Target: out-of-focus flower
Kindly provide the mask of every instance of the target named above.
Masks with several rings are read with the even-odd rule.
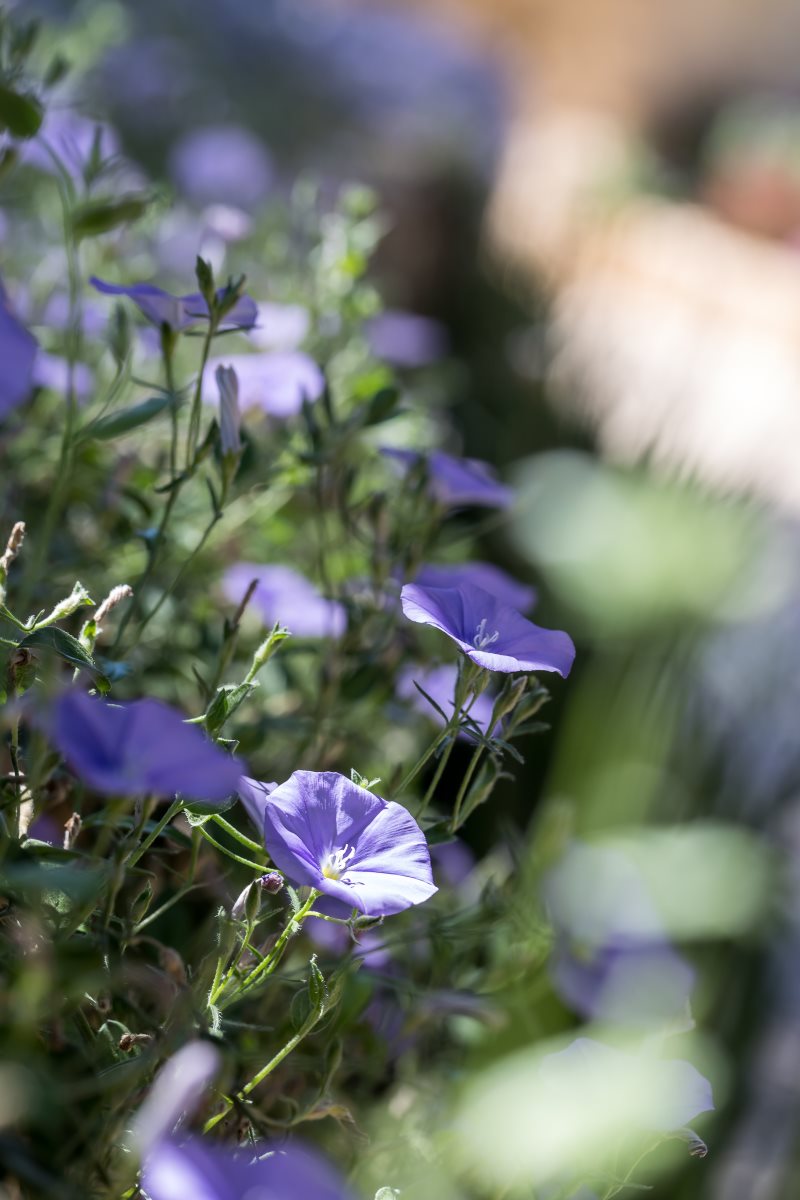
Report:
[[[70,325],[70,298],[65,291],[55,291],[48,298],[44,305],[39,322],[51,328],[65,331]],[[82,331],[89,337],[98,338],[102,336],[108,323],[108,319],[104,306],[100,303],[85,297],[82,300],[80,314]]]
[[[690,997],[695,978],[693,968],[665,941],[648,943],[632,942],[610,943],[586,952],[560,939],[549,964],[549,972],[555,989],[568,1006],[585,1018],[626,1026],[668,1028],[673,1032],[692,1028]]]
[[[200,293],[192,293],[182,296],[175,296],[152,284],[113,285],[92,275],[90,282],[98,291],[112,295],[124,295],[132,300],[146,319],[158,327],[165,324],[178,333],[210,318],[208,305]],[[249,329],[256,320],[257,311],[255,300],[244,294],[227,313],[218,327],[222,330]],[[217,297],[223,296],[224,289],[218,289]]]
[[[147,698],[122,705],[112,705],[75,690],[66,692],[55,701],[46,722],[47,733],[76,774],[95,790],[115,795],[152,795],[168,797],[179,793],[187,799],[211,802],[222,801],[236,791],[243,764],[210,743],[196,727],[186,724],[180,713],[157,700]]]
[[[565,1003],[584,1017],[628,1026],[691,1029],[690,997],[695,977],[693,969],[672,947],[639,872],[625,854],[603,847],[574,843],[543,879],[542,889],[549,915],[556,931],[556,944],[548,967],[553,986]]]
[[[297,351],[239,354],[210,360],[209,365],[212,369],[218,364],[227,363],[235,369],[239,380],[240,405],[243,411],[257,407],[272,416],[282,418],[293,416],[301,410],[304,400],[314,402],[321,396],[325,385],[324,377],[318,365],[307,354]]]
[[[136,1114],[131,1131],[133,1143],[141,1154],[145,1154],[162,1139],[172,1136],[178,1123],[194,1112],[206,1088],[220,1067],[220,1053],[209,1041],[196,1040],[186,1044],[172,1056],[159,1071],[145,1100]]]
[[[384,447],[381,452],[407,472],[424,461],[427,473],[427,488],[436,502],[447,508],[473,507],[506,508],[511,505],[513,497],[512,491],[498,481],[489,465],[481,460],[458,458],[439,451],[424,455],[417,451]]]
[[[407,667],[401,670],[397,683],[397,693],[400,698],[409,701],[416,710],[433,720],[441,723],[441,719],[435,708],[430,704],[415,686],[416,681],[449,718],[453,715],[455,689],[459,671],[455,664],[444,664],[438,667]],[[483,691],[472,704],[469,710],[469,716],[484,733],[488,733],[493,709],[493,698]],[[461,731],[459,737],[469,737],[468,733]]]
[[[310,312],[300,304],[282,304],[263,302],[258,305],[258,321],[249,334],[250,341],[260,350],[283,351],[296,350],[308,335],[311,324]]]
[[[32,391],[34,365],[38,349],[37,342],[31,333],[19,322],[10,309],[4,289],[0,283],[0,418],[21,404]]]
[[[212,125],[193,129],[180,139],[170,154],[170,171],[178,186],[189,199],[201,204],[228,203],[249,211],[266,197],[272,183],[273,169],[269,154],[259,139],[245,128],[235,125]]]
[[[106,124],[87,117],[70,108],[57,109],[48,108],[43,122],[36,137],[25,143],[22,152],[22,162],[46,173],[55,174],[57,169],[53,154],[73,179],[80,179],[97,142],[99,160],[103,162],[118,155],[120,147],[118,138],[114,130]]]
[[[355,909],[372,916],[390,915],[427,900],[437,890],[433,883],[429,852],[424,834],[408,811],[399,804],[386,801],[336,772],[298,771],[268,795],[264,808],[263,837],[274,864],[296,883],[313,887],[342,904],[344,911]],[[263,794],[257,781],[242,778],[238,790],[248,806],[261,802]]]
[[[308,580],[290,567],[282,565],[269,565],[241,562],[230,567],[225,573],[222,584],[225,595],[231,603],[237,604],[242,601],[251,582],[255,579],[257,583],[251,602],[261,614],[265,624],[271,626],[277,621],[284,623],[293,635],[301,637],[340,637],[345,630],[347,621],[345,609],[340,603],[323,598]]]
[[[445,330],[438,321],[415,314],[393,310],[388,310],[366,321],[365,331],[370,348],[375,356],[399,367],[415,368],[427,365],[441,358],[447,353],[448,345]]]
[[[601,1108],[609,1086],[629,1078],[640,1096],[640,1104],[635,1110],[636,1123],[643,1129],[664,1132],[671,1132],[685,1126],[701,1113],[714,1110],[711,1084],[689,1061],[677,1059],[644,1058],[582,1036],[572,1042],[566,1049],[543,1057],[539,1071],[546,1088],[553,1091],[554,1105],[558,1105],[572,1093],[581,1096],[581,1104],[591,1103],[592,1097]]]
[[[253,222],[248,213],[235,206],[223,204],[211,204],[203,211],[202,215],[207,231],[217,236],[224,242],[235,242],[245,239],[253,229]]]
[[[480,588],[463,584],[455,588],[435,589],[409,584],[402,589],[401,600],[405,616],[414,622],[429,625],[448,635],[470,659],[485,669],[503,673],[553,671],[567,677],[575,656],[574,644],[566,633],[542,628],[535,625],[514,609],[503,605],[494,596]]]
[[[308,1148],[295,1145],[272,1150],[254,1159],[252,1151],[224,1147],[193,1136],[182,1142],[170,1139],[159,1141],[145,1158],[142,1175],[142,1187],[151,1200],[241,1200],[293,1200],[302,1197],[308,1200],[350,1200],[352,1195],[335,1169],[319,1155]]]
[[[220,438],[222,453],[237,455],[241,450],[241,416],[239,408],[239,386],[236,372],[233,367],[220,365],[216,368],[215,375],[219,392]]]
[[[501,568],[487,562],[472,561],[463,563],[445,564],[424,564],[413,581],[424,588],[450,588],[465,584],[478,587],[495,596],[500,603],[524,613],[533,606],[537,597],[536,589],[519,582]]]
[[[33,373],[33,382],[35,386],[45,388],[66,395],[70,382],[70,364],[66,358],[46,352],[40,349],[36,356]],[[94,387],[94,373],[85,363],[75,362],[72,367],[72,384],[76,397],[80,400],[86,400],[91,394]]]

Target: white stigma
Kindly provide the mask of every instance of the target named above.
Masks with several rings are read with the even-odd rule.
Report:
[[[339,880],[346,870],[355,855],[355,848],[345,845],[343,849],[331,850],[322,864],[322,873],[324,877],[333,880]]]
[[[500,635],[498,630],[494,630],[491,634],[486,633],[487,618],[483,618],[477,627],[472,641],[475,648],[481,650],[493,644],[498,640]]]

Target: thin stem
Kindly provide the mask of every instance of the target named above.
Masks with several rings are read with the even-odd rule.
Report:
[[[452,722],[448,722],[439,732],[427,749],[408,772],[399,785],[395,790],[395,794],[401,795],[409,786],[449,734],[451,730]]]
[[[183,802],[176,799],[168,808],[149,835],[145,839],[138,848],[132,851],[123,865],[128,868],[134,865],[147,851],[160,835],[169,823],[183,808]]]
[[[175,385],[173,360],[175,336],[167,326],[162,326],[161,342],[166,384],[170,402],[171,437],[170,446],[170,478],[175,479],[177,471],[178,421],[178,397]]]
[[[216,327],[215,322],[210,318],[208,328],[204,338],[200,365],[191,407],[186,446],[186,470],[189,471],[196,455],[200,426],[201,414],[203,377]]]
[[[212,820],[228,833],[228,835],[250,849],[257,852],[263,852],[264,846],[254,840],[249,838],[240,831],[219,814],[212,814]]]
[[[259,875],[264,873],[264,864],[258,864],[240,856],[227,848],[210,835],[202,824],[197,827],[202,836],[219,851],[233,860],[256,871]],[[263,846],[258,848],[263,850]]]
[[[231,996],[223,1007],[237,1000],[252,989],[264,977],[273,973],[279,963],[289,939],[298,932],[305,918],[309,913],[320,893],[313,889],[304,904],[296,913],[292,913],[286,925],[272,949],[243,982],[238,992]]]
[[[214,528],[221,518],[222,513],[218,511],[213,514],[201,537],[170,583],[163,591],[155,605],[142,619],[137,634],[137,641],[150,621],[155,617],[163,605],[177,587],[186,571],[204,546]]]
[[[455,800],[453,814],[450,828],[453,833],[459,828],[461,807],[469,784],[473,776],[482,755],[484,749],[483,745],[479,743],[476,747],[464,775]]]

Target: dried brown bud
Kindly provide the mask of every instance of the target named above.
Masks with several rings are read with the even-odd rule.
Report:
[[[128,584],[121,584],[114,587],[99,607],[94,617],[95,623],[98,629],[102,622],[115,607],[125,599],[133,596],[133,590]]]
[[[17,556],[22,546],[26,531],[26,527],[24,522],[17,522],[13,527],[7,542],[5,550],[0,560],[0,568],[6,573],[10,565]]]
[[[119,1049],[126,1052],[137,1046],[151,1044],[154,1040],[154,1036],[149,1033],[142,1033],[136,1034],[128,1032],[122,1035],[119,1040]]]
[[[66,850],[72,849],[82,828],[82,817],[76,812],[74,812],[66,822],[64,828],[63,848]]]

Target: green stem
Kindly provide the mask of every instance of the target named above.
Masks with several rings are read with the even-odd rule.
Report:
[[[258,852],[263,852],[265,846],[249,838],[241,832],[219,814],[212,814],[212,820],[228,833],[228,835],[238,841],[249,849]]]
[[[260,962],[243,982],[237,993],[230,997],[221,1007],[225,1007],[235,1001],[248,992],[265,977],[271,975],[276,968],[283,954],[289,939],[298,932],[305,918],[309,913],[320,893],[313,889],[304,904],[297,912],[292,914],[270,953]]]
[[[210,318],[208,328],[204,339],[199,370],[191,407],[186,446],[186,471],[190,470],[196,456],[200,427],[202,404],[202,391],[203,377],[216,327],[214,320]]]
[[[433,741],[409,771],[395,790],[395,795],[402,795],[446,738],[451,731],[452,722],[448,722],[439,732]]]
[[[227,848],[210,835],[202,824],[195,828],[198,828],[202,836],[219,851],[233,860],[256,871],[259,875],[264,873],[265,869],[264,864],[259,864],[240,856]],[[258,848],[263,850],[263,846]]]
[[[136,641],[140,637],[148,624],[157,614],[163,605],[176,589],[186,571],[204,546],[214,528],[221,518],[222,512],[215,512],[195,547],[181,566],[170,584],[164,590],[155,605],[143,618],[139,626]]]
[[[473,776],[482,755],[484,748],[483,744],[478,744],[468,765],[463,778],[456,797],[450,828],[453,833],[459,828],[461,807],[469,784]]]
[[[169,823],[183,808],[183,802],[175,800],[168,808],[149,835],[145,839],[128,857],[123,864],[128,868],[134,865],[147,851],[160,835]]]

